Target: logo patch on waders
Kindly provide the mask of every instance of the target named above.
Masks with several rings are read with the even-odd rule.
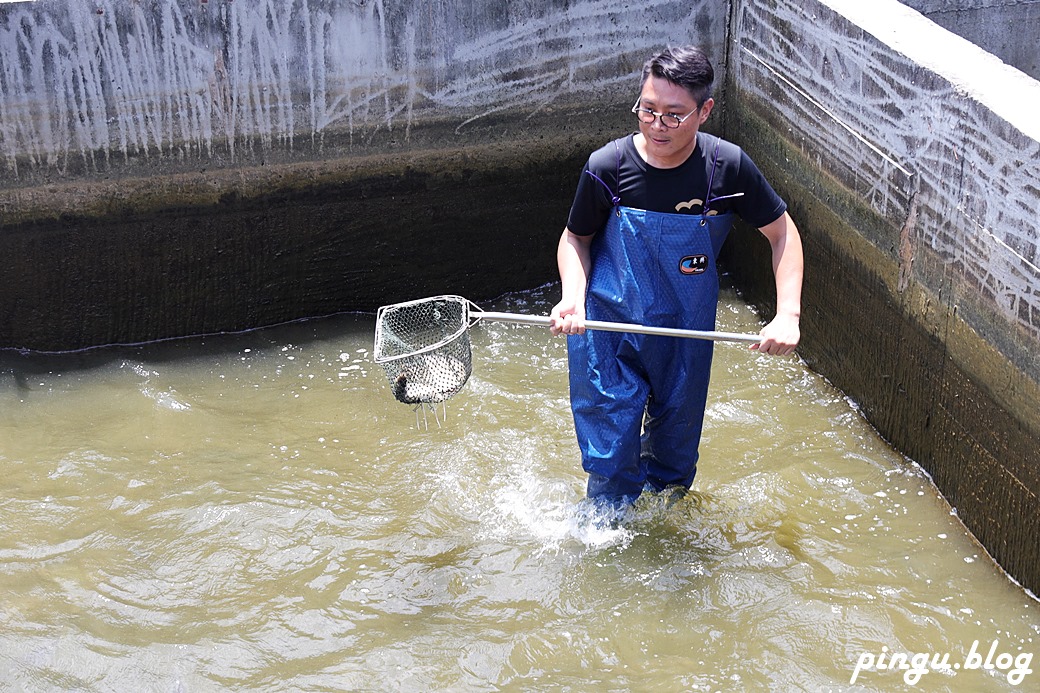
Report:
[[[695,275],[704,273],[709,268],[709,258],[705,255],[692,255],[681,258],[679,265],[679,272],[685,275]]]

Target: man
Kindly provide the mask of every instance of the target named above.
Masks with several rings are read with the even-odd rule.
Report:
[[[750,348],[772,355],[791,355],[798,343],[803,258],[800,237],[784,203],[741,148],[698,130],[712,112],[713,67],[700,48],[667,48],[644,64],[639,97],[632,109],[640,130],[594,151],[582,173],[567,224],[557,249],[563,296],[551,313],[551,332],[568,335],[571,403],[590,499],[618,510],[628,507],[643,490],[689,489],[695,475],[712,355],[711,341],[584,330],[585,319],[714,331],[718,292],[715,259],[736,214],[763,233],[771,245],[777,296],[777,314],[760,332],[761,341]]]

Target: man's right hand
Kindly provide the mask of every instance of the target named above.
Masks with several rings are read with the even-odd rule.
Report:
[[[590,248],[593,236],[582,236],[574,234],[565,228],[558,245],[557,258],[561,281],[562,300],[552,309],[550,316],[550,331],[555,335],[583,334],[585,330],[585,295],[591,264]]]
[[[583,306],[581,310],[571,302],[561,301],[552,310],[550,314],[550,330],[553,335],[583,334],[585,330],[584,323],[585,318]]]

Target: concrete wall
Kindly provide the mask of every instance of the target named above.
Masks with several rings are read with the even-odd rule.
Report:
[[[917,10],[936,23],[976,44],[1036,79],[1040,79],[1040,0],[902,0],[904,4]]]
[[[637,72],[648,53],[669,41],[698,42],[723,57],[727,8],[718,2],[665,0],[647,7],[622,0],[278,0],[41,1],[0,6],[0,346],[59,349],[252,327],[303,316],[362,309],[421,294],[455,291],[476,300],[553,278],[552,252],[581,166],[591,148],[631,126]]]
[[[1010,573],[1034,589],[1040,586],[1040,260],[1038,253],[1040,188],[1040,84],[893,0],[743,0],[735,1],[731,35],[726,133],[744,146],[791,203],[793,215],[803,227],[808,258],[802,353],[811,365],[852,396],[883,435],[927,470],[969,528]],[[732,252],[729,260],[748,287],[753,287],[756,275]],[[769,284],[748,288],[754,299],[769,304]],[[759,278],[767,265],[764,257],[758,259]]]
[[[71,174],[109,172],[150,174],[161,165],[184,171],[236,162],[269,163],[317,153],[384,151],[384,146],[424,141],[425,128],[444,120],[456,145],[496,114],[517,110],[531,118],[559,103],[588,102],[632,88],[629,76],[650,47],[676,37],[675,26],[721,50],[726,9],[709,2],[662,2],[647,10],[612,0],[451,1],[401,0],[159,0],[40,1],[0,6],[0,60],[4,100],[0,106],[0,171],[6,181],[40,181]]]

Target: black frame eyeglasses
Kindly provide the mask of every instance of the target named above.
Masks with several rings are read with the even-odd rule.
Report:
[[[652,124],[656,119],[660,118],[662,125],[670,129],[676,129],[692,115],[701,109],[698,107],[686,115],[681,116],[669,113],[661,113],[648,109],[640,107],[641,96],[636,101],[631,110],[643,124]]]

